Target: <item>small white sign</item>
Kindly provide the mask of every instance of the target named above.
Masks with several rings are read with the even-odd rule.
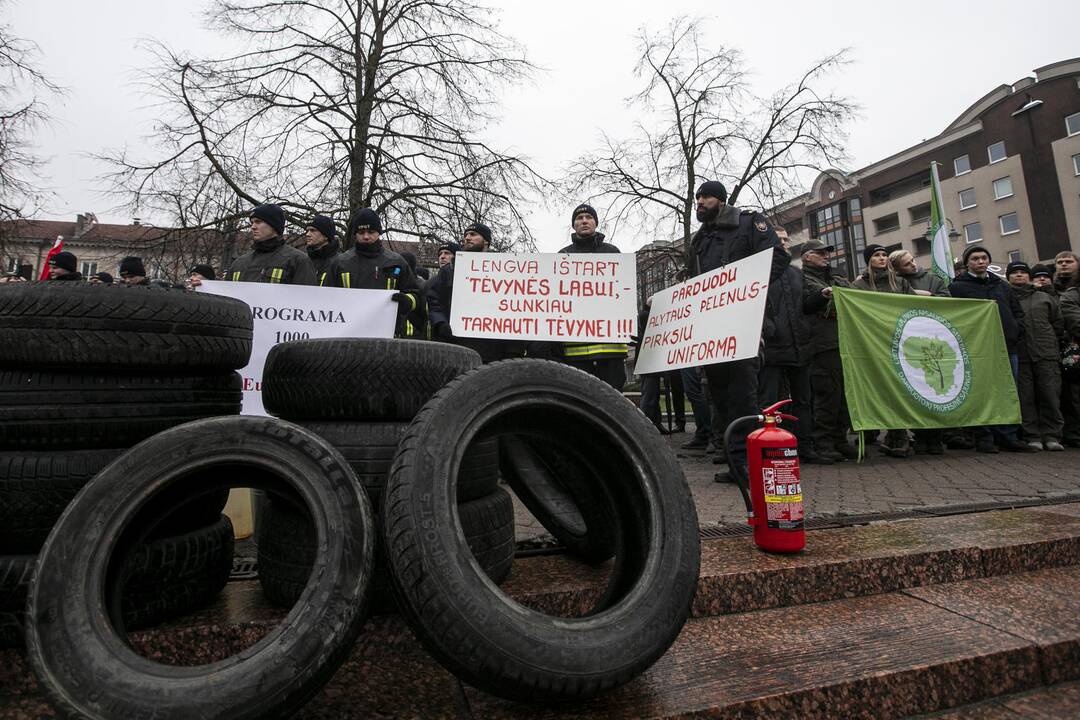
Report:
[[[506,254],[458,252],[455,262],[451,330],[458,337],[538,340],[543,341],[629,343],[636,330],[636,289],[635,256],[631,254]]]
[[[755,357],[759,348],[773,254],[773,250],[769,249],[656,293],[652,297],[649,320],[642,330],[642,341],[634,373],[643,374],[727,362]]]
[[[358,337],[393,338],[398,304],[390,299],[395,291],[335,288],[260,283],[204,281],[198,290],[242,300],[250,306],[253,318],[253,342],[250,363],[239,372],[243,378],[243,398],[242,415],[267,415],[263,406],[261,392],[263,369],[266,357],[272,347],[278,343],[305,339]]]

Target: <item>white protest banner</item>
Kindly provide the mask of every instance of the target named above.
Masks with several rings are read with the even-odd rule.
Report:
[[[642,329],[642,341],[635,368],[636,375],[751,358],[757,355],[759,346],[773,253],[770,249],[653,294],[647,327]]]
[[[574,342],[629,342],[636,329],[636,287],[635,256],[631,254],[510,254],[458,252],[455,262],[451,329],[456,336],[469,337]]]
[[[243,400],[242,413],[246,415],[266,415],[262,402],[261,391],[263,369],[266,356],[276,343],[303,339],[349,337],[392,338],[394,330],[398,305],[390,298],[395,292],[390,290],[366,290],[259,283],[204,281],[198,290],[235,298],[246,302],[251,308],[253,319],[253,346],[249,364],[240,371],[243,381]]]

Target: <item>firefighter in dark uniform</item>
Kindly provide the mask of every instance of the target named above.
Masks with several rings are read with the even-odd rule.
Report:
[[[591,374],[621,392],[626,381],[625,362],[627,355],[627,345],[620,343],[567,343],[562,346],[562,353],[564,362]],[[571,254],[584,253],[620,253],[619,248],[605,241],[605,235],[597,231],[598,221],[597,213],[591,205],[584,203],[576,207],[572,213],[572,227],[571,244],[563,248],[558,252]]]
[[[304,252],[285,244],[283,236],[285,227],[285,215],[281,207],[273,204],[262,204],[254,208],[250,213],[253,249],[248,253],[234,260],[225,276],[230,281],[301,285],[317,285],[315,273],[310,260]]]
[[[336,236],[336,229],[332,219],[322,215],[315,215],[306,227],[306,249],[308,256],[312,263],[316,277],[316,284],[322,285],[326,273],[332,261],[341,252]]]
[[[460,337],[454,335],[450,326],[453,298],[454,273],[455,263],[461,253],[486,252],[490,246],[492,237],[490,227],[478,222],[466,228],[463,235],[463,242],[448,264],[443,265],[437,275],[428,284],[426,292],[429,319],[433,339],[473,349],[478,353],[485,364],[501,360],[524,357],[525,352],[524,343],[504,339]],[[455,244],[446,244],[439,248],[453,247]]]
[[[343,288],[393,290],[398,291],[391,297],[398,305],[398,316],[395,333],[396,337],[422,339],[424,323],[424,306],[417,279],[402,256],[384,247],[381,241],[382,225],[378,214],[370,208],[362,208],[353,212],[348,225],[348,237],[355,243],[352,249],[335,257],[327,270],[322,285]]]
[[[765,250],[773,250],[770,283],[778,279],[791,261],[777,235],[762,214],[728,205],[726,188],[719,181],[706,181],[700,186],[695,196],[697,201],[696,216],[702,224],[691,240],[695,276],[707,273]],[[714,429],[720,438],[729,424],[737,417],[758,414],[757,381],[761,357],[760,356],[737,361],[704,366],[714,409]],[[737,462],[745,470],[747,464],[745,431],[734,434],[728,462],[730,468]],[[716,476],[718,481],[732,481],[729,474]]]

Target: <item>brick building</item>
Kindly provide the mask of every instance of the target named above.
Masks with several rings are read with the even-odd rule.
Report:
[[[831,169],[818,175],[809,192],[766,212],[787,229],[794,243],[817,238],[837,247],[833,265],[853,279],[864,267],[861,250],[869,243],[912,252],[924,267],[929,267],[930,161],[938,162],[946,217],[950,223],[953,255],[959,257],[966,245],[978,243],[987,247],[999,267],[1016,258],[1032,263],[1049,260],[1060,250],[1080,250],[1080,57],[1036,69],[1035,76],[995,88],[973,104],[938,135],[851,173]]]

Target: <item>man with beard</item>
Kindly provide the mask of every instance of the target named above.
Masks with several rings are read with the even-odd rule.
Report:
[[[322,285],[327,271],[333,259],[341,252],[336,237],[336,229],[332,219],[323,215],[315,215],[306,228],[306,250],[315,272],[317,284]]]
[[[306,254],[284,243],[285,217],[283,209],[276,204],[263,204],[255,207],[250,214],[253,247],[250,252],[234,260],[224,278],[230,281],[301,285],[317,285],[316,277],[310,260]],[[199,286],[194,281],[191,286]]]
[[[620,343],[568,343],[563,345],[563,358],[566,363],[584,371],[605,382],[621,392],[626,381],[625,362],[627,355],[627,345]],[[571,244],[563,248],[558,252],[571,254],[616,253],[622,252],[615,246],[605,242],[605,235],[597,231],[598,217],[594,207],[583,202],[572,211],[572,227]]]
[[[323,285],[342,288],[392,290],[396,291],[392,298],[398,305],[398,315],[395,331],[396,337],[409,338],[420,338],[423,330],[423,303],[416,278],[404,259],[397,253],[385,248],[381,241],[382,226],[380,216],[371,208],[361,208],[353,212],[348,225],[348,236],[355,244],[352,249],[333,258],[325,274]]]
[[[700,186],[696,194],[696,217],[702,224],[691,240],[694,275],[702,275],[765,250],[773,251],[770,283],[776,281],[784,272],[790,261],[777,235],[762,214],[728,205],[726,188],[719,181],[706,181]],[[760,356],[742,360],[704,366],[714,407],[714,427],[721,438],[728,425],[736,418],[759,413],[757,383],[760,360]],[[745,441],[747,434],[743,431],[735,434],[728,459],[729,470],[739,464],[745,472],[747,462]],[[730,471],[726,476],[716,475],[718,481],[733,481]]]

